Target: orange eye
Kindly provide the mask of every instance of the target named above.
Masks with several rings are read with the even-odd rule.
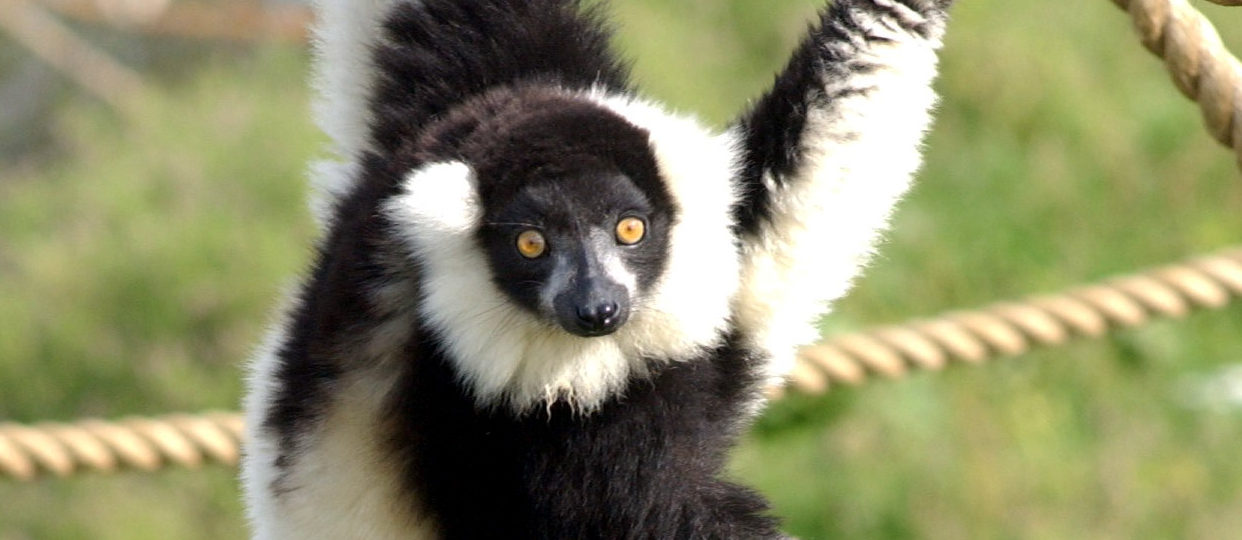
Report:
[[[535,230],[527,230],[520,233],[517,239],[517,248],[520,254],[525,257],[531,259],[537,258],[543,254],[546,250],[546,242],[544,236],[539,232]]]
[[[616,238],[621,244],[630,245],[636,244],[644,238],[646,225],[644,221],[638,218],[632,217],[628,217],[621,220],[616,227]]]

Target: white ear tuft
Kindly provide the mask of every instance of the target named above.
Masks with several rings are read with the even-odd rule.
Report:
[[[458,237],[472,234],[481,218],[481,210],[475,190],[473,171],[462,162],[445,162],[425,166],[409,174],[405,181],[406,192],[389,203],[388,209],[391,214],[400,218],[397,222],[409,224],[400,234],[412,236],[416,246],[430,248],[449,237]]]

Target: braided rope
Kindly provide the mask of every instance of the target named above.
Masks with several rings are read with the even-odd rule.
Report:
[[[123,468],[152,471],[171,465],[195,468],[210,460],[229,465],[237,464],[243,427],[241,415],[228,413],[210,413],[201,415],[178,414],[155,418],[130,418],[115,422],[85,420],[72,423],[44,423],[28,426],[12,423],[0,423],[0,475],[28,481],[45,472],[62,477],[86,470],[101,472],[115,472]]]
[[[1144,46],[1163,60],[1177,88],[1186,96],[1199,104],[1208,130],[1217,141],[1235,150],[1239,167],[1242,165],[1242,63],[1225,48],[1218,33],[1209,20],[1185,0],[1112,0],[1120,7],[1127,10]],[[1242,6],[1242,0],[1209,0],[1217,5]]]
[[[891,378],[902,376],[914,369],[941,370],[952,360],[978,364],[997,356],[1014,356],[1036,348],[1064,344],[1078,336],[1099,337],[1114,329],[1140,326],[1156,318],[1181,318],[1198,309],[1220,309],[1242,294],[1242,246],[1214,255],[1077,288],[1058,294],[1034,297],[1026,300],[1003,302],[976,310],[952,312],[938,317],[836,337],[803,350],[790,384],[802,392],[821,393],[833,384],[860,385],[871,373]]]
[[[977,310],[953,312],[940,317],[840,336],[802,351],[789,385],[803,392],[822,393],[834,384],[859,385],[871,374],[897,378],[914,369],[940,370],[952,360],[980,364],[995,356],[1020,354],[1038,346],[1060,345],[1078,336],[1098,337],[1113,329],[1138,326],[1156,317],[1182,317],[1197,309],[1219,309],[1242,294],[1242,246],[1213,255],[1056,294],[996,304]],[[197,416],[180,414],[156,418],[131,418],[112,423],[98,420],[31,425],[0,423],[0,476],[29,481],[44,472],[63,477],[84,470],[114,472],[124,468],[152,471],[168,465],[198,467],[208,460],[236,465],[243,428],[240,414],[211,413]],[[1213,26],[1184,0],[1112,0],[1130,14],[1145,46],[1164,60],[1179,90],[1199,103],[1210,133],[1221,143],[1234,148],[1242,167],[1242,64],[1225,49]],[[1219,5],[1242,6],[1242,0],[1208,0]]]
[[[897,378],[914,369],[940,370],[953,360],[979,364],[996,355],[1017,355],[1038,346],[1061,345],[1076,336],[1100,336],[1112,329],[1141,325],[1156,317],[1182,317],[1199,308],[1220,308],[1242,294],[1242,246],[1221,253],[1048,296],[997,304],[977,310],[954,312],[937,318],[840,336],[803,350],[790,385],[803,392],[821,393],[834,384],[859,385],[871,374]],[[26,426],[10,423],[0,424],[0,476],[29,481],[44,472],[63,477],[84,470],[113,473],[124,468],[151,471],[170,465],[197,467],[209,460],[231,465],[237,464],[242,430],[240,414],[212,413],[200,416],[174,415],[154,419],[132,418],[113,423],[90,419],[70,424],[48,423]]]

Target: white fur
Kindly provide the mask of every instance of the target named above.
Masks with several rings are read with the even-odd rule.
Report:
[[[649,140],[662,176],[680,212],[671,232],[668,266],[647,307],[659,315],[658,327],[671,330],[649,338],[663,341],[662,350],[695,350],[696,346],[712,342],[726,329],[733,299],[738,287],[740,268],[734,236],[732,210],[738,197],[730,181],[735,176],[734,157],[737,153],[736,139],[731,134],[714,134],[691,118],[671,114],[659,106],[630,96],[610,94],[597,89],[587,93],[588,97],[649,132]]]
[[[590,240],[594,244],[592,255],[600,259],[596,262],[613,282],[619,284],[626,290],[628,298],[634,298],[637,293],[637,276],[626,267],[623,260],[615,252],[615,241],[611,235],[599,234]],[[565,289],[568,282],[572,279],[576,269],[572,267],[570,261],[564,258],[558,258],[548,280],[542,286],[539,297],[541,309],[548,313],[553,313],[555,309],[554,302],[557,294]]]
[[[742,287],[736,304],[739,325],[752,344],[768,352],[772,358],[769,375],[776,384],[792,369],[796,347],[815,341],[819,335],[815,323],[830,303],[843,295],[870,256],[895,203],[903,195],[920,163],[919,147],[936,98],[929,85],[935,75],[937,40],[928,40],[909,34],[882,20],[871,19],[865,10],[855,11],[865,27],[894,41],[886,44],[855,43],[857,58],[882,67],[877,71],[847,78],[822,80],[828,93],[845,88],[868,88],[869,93],[838,98],[829,106],[810,110],[803,137],[802,167],[779,189],[769,176],[764,182],[774,190],[772,201],[773,220],[758,236],[744,241]],[[921,15],[901,6],[903,19],[915,20]]]
[[[737,198],[732,185],[737,149],[735,134],[714,135],[692,120],[672,115],[652,104],[598,89],[577,94],[605,106],[646,130],[661,173],[681,212],[670,230],[670,250],[665,273],[619,331],[605,338],[579,338],[516,307],[491,281],[488,265],[473,238],[481,217],[473,172],[463,163],[436,163],[408,172],[404,192],[384,208],[420,265],[422,284],[395,281],[370,292],[385,321],[367,333],[351,351],[366,360],[346,363],[346,374],[333,385],[322,417],[300,434],[290,465],[278,470],[274,460],[282,450],[277,435],[262,428],[277,392],[278,346],[286,337],[283,328],[272,331],[252,364],[245,407],[247,426],[243,479],[254,538],[264,540],[315,538],[367,539],[434,538],[435,524],[410,510],[417,507],[384,456],[376,427],[403,360],[394,356],[415,325],[409,299],[417,296],[419,313],[444,341],[462,379],[481,405],[503,403],[521,412],[562,397],[587,412],[646,373],[646,360],[687,361],[719,342],[734,316],[754,344],[774,354],[773,376],[784,372],[795,346],[815,338],[813,318],[846,290],[918,164],[917,146],[933,99],[926,85],[934,73],[933,45],[901,33],[896,44],[866,52],[890,68],[858,80],[825,81],[825,85],[875,85],[871,96],[842,99],[830,110],[815,110],[808,119],[804,168],[773,200],[777,214],[770,229],[746,245],[739,261],[731,212]],[[311,204],[324,226],[332,203],[355,183],[357,158],[368,146],[367,96],[375,80],[370,51],[379,38],[382,15],[400,0],[316,0],[315,118],[330,139],[334,160],[315,164],[310,173],[319,195]],[[615,261],[604,261],[613,277],[630,275]],[[842,134],[863,135],[842,143]]]
[[[330,160],[320,160],[312,163],[308,171],[311,189],[309,200],[309,206],[316,225],[320,228],[320,232],[326,232],[331,225],[332,212],[337,201],[344,197],[352,186],[358,171],[357,162],[341,162]]]
[[[384,401],[398,377],[399,363],[393,343],[407,338],[414,321],[399,312],[358,340],[362,344],[356,349],[369,358],[363,369],[350,371],[334,385],[330,402],[320,404],[327,412],[319,422],[298,435],[297,449],[284,469],[276,468],[275,460],[282,452],[278,435],[262,427],[273,402],[280,362],[276,349],[288,336],[280,326],[270,332],[252,363],[245,406],[246,426],[242,478],[254,540],[298,540],[310,538],[385,540],[436,538],[435,524],[412,511],[416,506],[411,493],[400,485],[399,474],[385,454],[376,424],[382,420]],[[398,296],[402,291],[377,291],[377,295]]]
[[[245,419],[245,434],[242,447],[243,451],[241,473],[247,512],[252,526],[253,536],[256,540],[278,539],[288,537],[278,533],[281,513],[276,507],[270,488],[281,474],[273,461],[279,454],[279,446],[274,434],[262,429],[277,389],[278,380],[275,375],[280,363],[275,353],[286,337],[283,324],[270,330],[250,364],[247,382],[247,392],[244,403]]]
[[[277,438],[257,427],[249,427],[244,478],[254,540],[298,540],[310,538],[373,540],[436,538],[434,525],[426,518],[413,513],[414,503],[411,493],[400,485],[399,471],[393,470],[377,436],[381,431],[374,426],[382,417],[382,400],[395,377],[378,373],[350,373],[334,393],[328,412],[314,431],[303,434],[297,452],[279,480],[280,493],[273,492],[272,487],[280,472],[272,461],[279,453]],[[255,380],[270,384],[275,357],[266,355],[258,361]],[[261,426],[267,408],[261,405],[248,407],[247,426]],[[252,386],[249,403],[269,398],[271,391]]]
[[[632,272],[626,267],[622,258],[613,250],[605,250],[612,245],[597,247],[597,253],[603,252],[603,259],[601,263],[605,274],[614,282],[621,285],[626,291],[627,297],[634,298],[638,293],[638,276]],[[607,244],[611,244],[615,242],[611,236],[605,236]]]
[[[629,321],[609,337],[581,338],[534,317],[512,303],[491,282],[487,262],[472,239],[481,219],[473,172],[464,163],[438,163],[409,173],[404,192],[386,208],[413,250],[423,270],[420,311],[446,343],[461,376],[481,404],[505,403],[520,411],[564,397],[580,410],[590,410],[621,390],[633,377],[646,375],[646,360],[686,360],[718,342],[729,321],[730,303],[738,282],[738,261],[730,226],[734,197],[730,188],[732,139],[711,135],[692,121],[675,117],[646,104],[593,92],[592,96],[652,133],[651,140],[661,171],[682,213],[669,232],[671,247],[666,270],[645,300],[636,303]]]
[[[316,22],[313,29],[313,43],[315,53],[313,83],[316,95],[313,105],[314,118],[321,130],[332,139],[331,151],[340,159],[351,160],[367,147],[370,116],[368,109],[368,97],[374,83],[375,71],[370,52],[380,39],[383,18],[397,2],[410,0],[314,0]]]

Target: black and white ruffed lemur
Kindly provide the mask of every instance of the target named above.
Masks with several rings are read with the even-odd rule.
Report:
[[[253,364],[246,403],[248,430],[243,474],[250,518],[258,539],[561,538],[772,538],[781,536],[760,495],[720,478],[727,451],[762,405],[763,390],[791,368],[795,347],[817,338],[812,321],[849,288],[920,162],[919,149],[935,98],[930,87],[950,0],[839,0],[825,9],[770,90],[721,133],[639,98],[609,46],[609,32],[596,9],[574,0],[317,0],[315,112],[337,158],[311,168],[323,194],[316,207],[325,230],[312,267]]]

